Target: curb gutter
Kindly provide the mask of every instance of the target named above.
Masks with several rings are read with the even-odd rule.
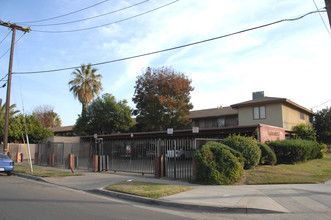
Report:
[[[124,193],[100,189],[84,190],[69,187],[62,185],[58,185],[60,186],[68,188],[82,191],[93,194],[104,196],[119,198],[120,199],[133,201],[150,205],[154,205],[174,208],[178,208],[190,210],[196,210],[213,212],[234,213],[241,213],[246,214],[250,213],[252,214],[283,213],[278,211],[262,209],[255,208],[239,207],[227,207],[202,205],[183,203],[174,202],[158,199],[152,199]],[[54,183],[49,182],[43,178],[21,173],[14,172],[14,175],[32,180],[37,181],[53,184]]]
[[[272,213],[284,213],[282,212],[255,208],[239,207],[228,207],[214,206],[202,205],[183,203],[173,202],[164,200],[156,199],[152,199],[128,194],[112,191],[100,189],[94,189],[92,190],[85,190],[85,192],[100,195],[119,198],[121,199],[135,201],[133,202],[138,202],[151,205],[155,205],[168,207],[175,208],[179,208],[192,210],[192,209],[196,210],[213,212],[234,213],[246,213],[244,214],[251,213],[259,214],[265,213],[263,214]]]
[[[19,177],[26,178],[32,180],[43,182],[49,183],[47,181],[40,177],[38,177],[26,174],[14,172],[14,176],[15,175]]]

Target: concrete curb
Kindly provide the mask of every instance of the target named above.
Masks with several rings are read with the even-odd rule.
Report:
[[[40,177],[38,177],[26,174],[14,172],[13,175],[20,177],[25,178],[32,180],[43,182],[49,183],[49,182]]]
[[[83,190],[63,185],[55,184],[46,180],[41,177],[32,176],[32,175],[25,174],[14,172],[14,176],[15,175],[19,177],[26,178],[31,180],[43,182],[71,189],[82,191],[93,194],[98,195],[105,196],[142,203],[150,205],[162,206],[167,207],[173,208],[177,208],[189,210],[195,210],[213,212],[231,213],[256,214],[261,214],[284,213],[278,211],[263,209],[253,208],[241,207],[211,206],[200,204],[192,204],[175,202],[158,199],[152,199],[123,193],[101,189]]]
[[[191,210],[195,210],[212,212],[235,213],[243,213],[248,214],[246,213],[256,214],[261,213],[259,214],[265,213],[263,214],[272,213],[284,213],[272,210],[259,209],[255,208],[239,207],[227,207],[202,205],[183,203],[174,202],[163,200],[157,199],[153,199],[137,196],[118,192],[100,189],[94,189],[92,190],[85,190],[85,192],[100,195],[118,198],[146,204],[150,205],[154,205],[174,208],[178,208]]]

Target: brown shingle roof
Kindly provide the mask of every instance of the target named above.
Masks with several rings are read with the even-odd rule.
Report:
[[[260,98],[259,98],[243,102],[232,105],[230,106],[233,108],[237,109],[240,107],[244,107],[258,105],[264,104],[281,103],[289,105],[310,114],[315,115],[315,113],[306,108],[302,107],[302,106],[295,103],[290,100],[285,98],[269,97],[262,97]]]
[[[53,133],[58,132],[71,132],[73,128],[73,126],[65,126],[61,127],[55,127],[50,129]]]
[[[190,111],[190,113],[188,116],[189,119],[200,118],[216,117],[233,115],[237,115],[238,113],[238,111],[237,110],[230,107],[222,107],[220,108],[205,109],[201,110]]]

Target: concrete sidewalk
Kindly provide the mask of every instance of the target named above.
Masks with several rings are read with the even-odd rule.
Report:
[[[331,181],[324,184],[298,184],[276,185],[247,185],[217,186],[210,186],[191,184],[183,181],[163,179],[156,179],[151,176],[144,176],[132,174],[114,173],[107,172],[101,173],[83,172],[85,176],[59,177],[54,177],[42,178],[41,180],[54,184],[75,189],[82,190],[92,193],[132,200],[145,203],[175,207],[180,207],[190,209],[223,212],[250,213],[292,213],[331,212]],[[150,182],[190,186],[195,189],[159,199],[148,199],[125,194],[106,191],[102,189],[111,184],[129,180]]]

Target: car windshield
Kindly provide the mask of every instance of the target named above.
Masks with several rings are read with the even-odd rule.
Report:
[[[10,159],[7,155],[1,154],[0,155],[0,159]]]

